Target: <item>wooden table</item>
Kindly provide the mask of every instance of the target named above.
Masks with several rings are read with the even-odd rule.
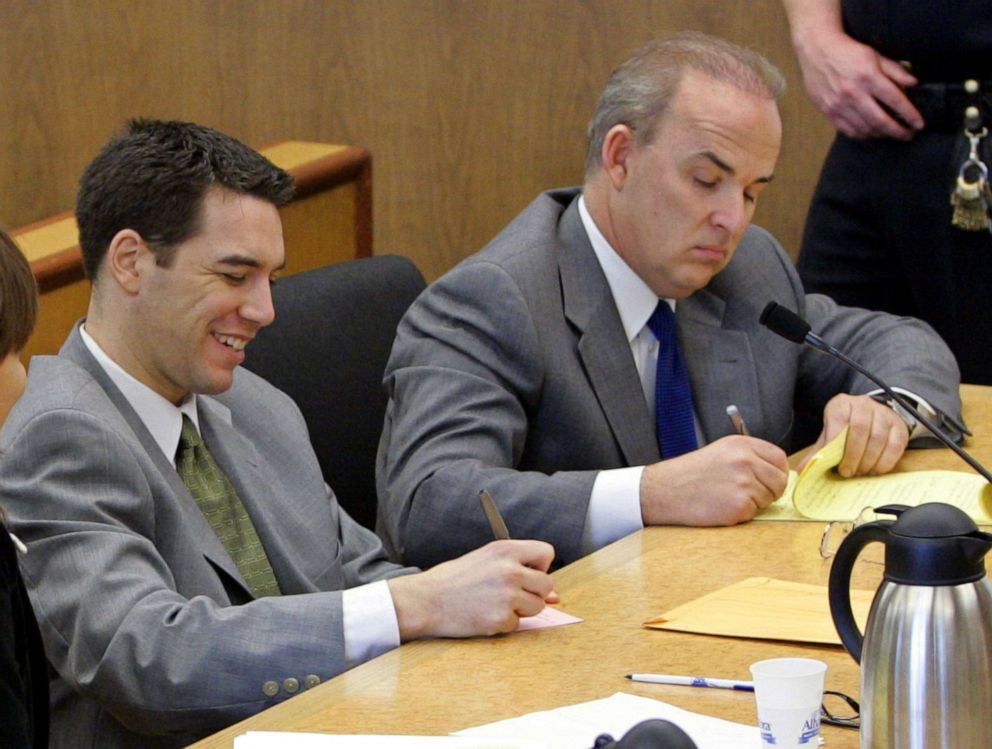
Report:
[[[248,730],[293,730],[322,732],[440,734],[534,711],[605,697],[619,691],[660,699],[680,707],[748,724],[755,721],[754,697],[747,693],[631,683],[623,675],[633,672],[661,672],[749,679],[748,664],[764,658],[797,655],[819,658],[828,664],[826,687],[858,696],[859,667],[842,648],[695,635],[644,629],[641,622],[710,591],[753,575],[826,585],[830,566],[817,552],[824,523],[754,522],[740,526],[714,529],[655,527],[636,533],[554,573],[563,609],[584,619],[581,624],[492,638],[412,642],[198,743],[195,747],[230,747],[234,737]],[[964,386],[966,420],[982,434],[967,446],[980,461],[992,462],[992,430],[982,428],[992,419],[992,388]],[[971,470],[948,450],[928,450],[909,453],[899,467],[909,470],[931,468]],[[831,749],[857,748],[857,731],[824,725],[822,733]],[[859,563],[855,568],[854,586],[868,588],[878,585],[880,566]]]

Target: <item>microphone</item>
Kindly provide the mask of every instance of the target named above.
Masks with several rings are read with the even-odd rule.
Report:
[[[802,344],[807,342],[806,336],[811,334],[811,327],[809,323],[787,308],[773,301],[766,305],[759,318],[759,322],[773,332],[792,342]],[[815,348],[819,348],[818,344],[823,342],[817,336],[815,340],[808,341]]]
[[[944,445],[953,451],[984,478],[992,484],[992,474],[967,452],[952,440],[928,418],[923,415],[910,400],[892,390],[889,386],[856,362],[812,332],[809,323],[787,308],[773,301],[768,303],[760,315],[759,322],[776,334],[790,341],[804,345],[836,358],[870,380],[883,390],[887,396],[896,402],[927,428]],[[962,425],[954,424],[963,432],[968,433]]]

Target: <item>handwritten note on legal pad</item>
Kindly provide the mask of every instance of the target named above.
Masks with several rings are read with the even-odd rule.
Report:
[[[968,514],[979,524],[992,524],[992,485],[976,473],[942,470],[931,470],[845,478],[834,470],[841,463],[847,434],[847,428],[815,454],[800,473],[790,472],[789,483],[782,496],[756,516],[755,520],[801,520],[852,521],[867,507],[876,507],[886,504],[901,504],[913,506],[926,502],[940,501],[957,506]]]

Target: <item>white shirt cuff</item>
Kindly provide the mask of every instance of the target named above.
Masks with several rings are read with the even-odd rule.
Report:
[[[398,623],[392,599],[386,579],[342,591],[342,609],[346,666],[351,668],[399,646],[400,638]]]
[[[582,553],[587,554],[644,527],[641,513],[640,498],[640,486],[643,466],[599,471],[592,489],[582,540]]]
[[[938,421],[940,416],[936,409],[931,406],[926,400],[912,392],[900,387],[894,387],[890,388],[895,392],[911,401],[922,414],[932,421]],[[909,436],[910,441],[930,434],[930,430],[925,425],[913,418],[914,425]],[[884,397],[884,391],[880,389],[876,389],[866,394],[871,397],[880,396]]]

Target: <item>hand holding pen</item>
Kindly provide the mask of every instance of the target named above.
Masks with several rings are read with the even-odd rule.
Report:
[[[641,514],[645,525],[679,525],[702,526],[730,525],[747,521],[778,498],[787,486],[789,469],[787,455],[780,447],[766,440],[751,436],[738,407],[730,404],[725,409],[735,434],[714,439],[698,449],[675,458],[648,465],[643,470],[640,486]]]
[[[494,501],[486,490],[480,490],[479,495],[480,500],[484,512],[490,525],[491,529],[496,540],[510,540],[511,537],[505,522]],[[545,600],[550,603],[556,603],[560,600],[557,591],[553,590],[546,596]]]
[[[481,546],[460,557],[437,564],[417,574],[400,575],[387,580],[402,642],[425,637],[468,637],[514,631],[520,618],[538,615],[549,601],[557,601],[553,579],[547,572],[555,556],[551,544],[535,540],[503,540]]]

